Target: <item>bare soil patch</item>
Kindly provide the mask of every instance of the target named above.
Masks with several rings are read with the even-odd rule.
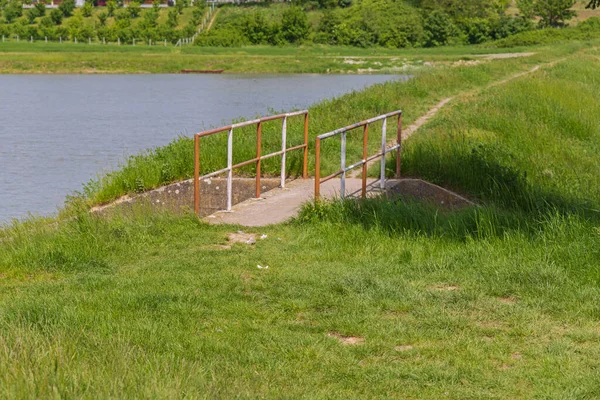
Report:
[[[348,345],[360,345],[364,344],[365,340],[364,338],[356,336],[348,336],[342,335],[336,332],[329,332],[327,337],[332,337],[337,339],[341,344]]]

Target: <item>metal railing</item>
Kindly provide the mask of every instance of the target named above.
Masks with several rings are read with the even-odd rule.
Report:
[[[351,170],[362,165],[362,188],[361,193],[363,198],[366,197],[367,183],[367,171],[368,163],[381,156],[380,188],[385,189],[385,168],[386,154],[396,150],[396,177],[400,177],[402,136],[402,111],[398,110],[393,112],[379,116],[366,120],[317,136],[316,140],[315,155],[315,200],[318,200],[320,196],[320,186],[321,184],[341,175],[340,184],[340,194],[341,198],[345,198],[345,193],[346,173]],[[341,168],[336,172],[323,178],[320,177],[320,165],[321,141],[337,135],[341,135]],[[361,127],[363,127],[363,157],[361,161],[346,167],[346,150],[347,132]],[[368,146],[369,125],[378,121],[382,121],[381,152],[368,157]],[[397,115],[398,122],[396,144],[390,147],[387,144],[387,119]]]
[[[303,170],[302,175],[303,179],[307,179],[308,143],[308,110],[301,111],[277,115],[239,123],[195,134],[194,139],[194,209],[196,214],[199,215],[200,209],[200,180],[210,178],[227,172],[227,183],[226,187],[227,193],[227,211],[231,211],[232,205],[232,190],[233,170],[240,167],[254,163],[256,164],[256,198],[260,198],[261,190],[260,179],[261,181],[261,160],[281,155],[281,188],[285,187],[286,171],[286,154],[291,151],[300,149],[304,149],[303,162]],[[227,148],[227,167],[204,175],[200,176],[200,138],[220,133],[228,131]],[[256,157],[237,164],[233,165],[233,133],[234,129],[244,127],[256,124]],[[282,120],[282,127],[281,132],[283,150],[265,155],[261,155],[262,129],[262,125],[265,121]],[[303,144],[287,148],[287,118],[304,115],[304,142]]]

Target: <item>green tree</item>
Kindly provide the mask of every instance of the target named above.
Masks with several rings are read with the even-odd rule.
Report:
[[[600,7],[600,0],[590,0],[586,8],[596,9],[596,8]]]
[[[290,43],[297,43],[305,40],[308,36],[310,28],[306,14],[300,7],[293,6],[286,9],[283,14],[282,18],[281,31],[285,40]]]
[[[173,28],[177,27],[179,14],[178,10],[174,8],[173,8],[169,10],[168,14],[168,18],[166,22],[166,24],[169,28],[173,29]]]
[[[50,15],[49,15],[55,26],[56,25],[61,25],[63,18],[63,14],[61,10],[57,9],[53,9],[50,13]]]
[[[73,13],[75,9],[75,0],[63,0],[63,1],[59,6],[58,8],[62,13],[64,17],[70,17]]]
[[[532,19],[535,17],[534,6],[534,0],[516,0],[516,3],[520,13],[523,17],[528,19]]]
[[[576,1],[574,0],[535,0],[533,7],[534,14],[542,19],[540,21],[540,26],[545,27],[557,27],[565,25],[565,22],[577,15],[576,13],[572,8]]]
[[[158,23],[159,14],[157,9],[153,8],[149,10],[144,14],[142,24],[144,29],[155,28],[157,27]]]
[[[13,1],[7,5],[3,11],[4,17],[7,23],[12,23],[16,20],[23,15],[23,9],[21,4],[16,1]]]
[[[106,2],[106,7],[109,18],[110,17],[114,16],[115,11],[118,7],[118,6],[117,2],[113,0],[110,0]]]
[[[139,2],[135,1],[130,3],[129,2],[127,9],[129,13],[132,18],[136,18],[140,15],[141,11],[141,6]]]
[[[434,10],[427,15],[424,22],[424,33],[425,41],[424,45],[427,47],[441,46],[447,44],[450,38],[455,35],[456,28],[450,16],[442,10]]]
[[[100,12],[96,15],[98,21],[98,25],[99,27],[103,27],[105,26],[109,16],[108,17],[108,12],[104,11]]]
[[[42,1],[35,4],[35,8],[37,11],[39,16],[42,17],[46,14],[46,6],[44,2]]]
[[[94,8],[91,2],[86,1],[81,10],[84,17],[88,18],[92,16]]]

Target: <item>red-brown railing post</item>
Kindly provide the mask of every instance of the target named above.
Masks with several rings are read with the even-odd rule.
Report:
[[[308,135],[309,117],[308,113],[305,114],[304,123],[304,141],[305,149],[304,147],[303,170],[303,179],[307,179],[308,177]]]
[[[369,125],[368,123],[364,126],[363,135],[363,154],[362,177],[362,198],[366,198],[367,186],[367,166],[368,150],[367,145],[368,147],[368,137]]]
[[[261,194],[261,178],[260,180],[261,172],[261,152],[262,130],[262,121],[259,121],[257,127],[257,134],[256,157],[257,158],[256,165],[256,198],[260,198]]]
[[[194,138],[194,210],[196,215],[199,216],[200,210],[200,184],[199,180],[200,170],[200,154],[199,156],[200,148],[200,139],[198,135],[195,135]]]
[[[320,151],[321,139],[317,137],[316,139],[315,152],[315,187],[314,192],[316,202],[318,199],[319,201],[320,193]]]
[[[401,156],[402,134],[402,113],[398,114],[398,120],[397,141],[397,146],[398,146],[397,150],[396,163],[396,178],[399,179],[401,175]]]

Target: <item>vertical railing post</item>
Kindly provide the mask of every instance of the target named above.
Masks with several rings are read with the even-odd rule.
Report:
[[[380,189],[385,189],[385,181],[386,161],[387,135],[387,118],[383,120],[382,127],[382,136],[381,149],[382,155],[380,167]]]
[[[341,135],[341,171],[342,171],[340,183],[340,196],[343,200],[345,197],[346,163],[346,131],[343,131]]]
[[[200,138],[197,134],[194,137],[194,210],[196,215],[199,216],[200,208],[200,184],[199,180],[200,168],[200,158],[199,154],[200,150],[200,143],[199,145]]]
[[[364,126],[363,135],[363,149],[362,172],[362,198],[366,198],[367,186],[367,173],[368,167],[367,163],[368,153],[368,139],[369,125],[368,123]]]
[[[308,112],[307,112],[304,117],[304,145],[305,145],[304,149],[303,168],[303,179],[307,179],[308,177],[308,144],[309,122],[309,116]]]
[[[320,196],[320,150],[321,140],[318,136],[316,139],[315,150],[315,187],[314,191],[315,201],[318,201]]]
[[[282,146],[281,169],[281,180],[280,184],[281,188],[285,188],[286,170],[286,159],[287,137],[287,116],[284,116],[282,122]]]
[[[261,191],[260,185],[261,165],[261,151],[262,129],[262,121],[259,121],[257,127],[257,133],[256,156],[257,159],[256,164],[256,184],[255,197],[260,199]]]
[[[227,166],[228,170],[227,177],[227,211],[231,211],[232,205],[232,185],[233,171],[232,167],[233,163],[233,128],[228,130],[227,153]]]
[[[397,141],[397,145],[396,168],[396,179],[399,179],[401,175],[401,157],[402,135],[402,113],[401,111],[398,115]]]

